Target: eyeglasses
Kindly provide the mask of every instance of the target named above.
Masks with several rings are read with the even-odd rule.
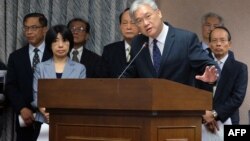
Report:
[[[228,40],[226,39],[212,39],[211,42],[212,44],[216,44],[219,43],[224,44],[228,42]]]
[[[217,24],[204,24],[204,27],[211,29],[213,29],[221,25]]]
[[[133,24],[134,25],[136,23],[132,21],[128,22],[130,21],[124,21],[120,23],[123,25]]]
[[[152,17],[154,13],[147,13],[141,18],[137,18],[136,21],[135,21],[138,26],[144,25],[143,24],[143,22],[146,21],[151,21],[152,19]]]
[[[24,26],[23,29],[23,31],[28,32],[26,31],[30,31],[29,30],[33,32],[33,31],[37,31],[39,28],[43,28],[45,26]]]
[[[72,31],[70,32],[76,33],[85,32],[87,30],[82,27],[73,27],[69,29]]]

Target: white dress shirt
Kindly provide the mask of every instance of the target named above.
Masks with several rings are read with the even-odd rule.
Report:
[[[125,41],[124,40],[125,44],[125,51],[126,55],[125,53],[127,62],[131,61],[130,60],[130,56],[131,58],[130,54],[131,46]]]
[[[156,37],[157,43],[157,45],[161,53],[161,55],[162,55],[164,48],[165,42],[168,32],[169,28],[168,26],[164,24],[163,27],[163,28],[161,32],[157,38]],[[149,38],[149,49],[151,57],[152,63],[153,61],[153,40],[154,40],[153,38]]]
[[[34,49],[37,48],[39,49],[38,53],[39,57],[39,60],[42,61],[43,54],[45,49],[45,42],[43,42],[37,47],[32,46],[34,45],[29,44],[29,54],[31,65],[32,67],[33,61],[32,63],[33,59],[33,58],[35,54]]]

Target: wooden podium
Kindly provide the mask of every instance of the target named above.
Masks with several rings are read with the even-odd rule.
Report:
[[[175,82],[162,79],[85,79],[81,80],[77,79],[44,79],[39,81],[38,92],[38,105],[41,107],[46,107],[50,115],[49,137],[50,141],[201,141],[201,117],[206,109],[211,109],[212,105],[212,94],[208,92]]]

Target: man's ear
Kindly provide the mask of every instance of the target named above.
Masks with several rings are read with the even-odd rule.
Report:
[[[232,41],[229,41],[229,49],[233,48],[232,47]]]
[[[161,18],[162,18],[162,14],[160,9],[157,9],[156,11],[158,16]]]
[[[43,32],[45,36],[48,30],[48,27],[46,26],[47,27],[43,27]]]

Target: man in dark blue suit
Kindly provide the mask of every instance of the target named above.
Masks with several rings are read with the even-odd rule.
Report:
[[[37,61],[37,59],[41,61],[45,61],[51,57],[51,55],[45,48],[44,38],[47,31],[47,19],[43,14],[39,13],[30,13],[25,16],[23,22],[23,30],[24,34],[29,44],[17,50],[10,54],[8,61],[7,69],[6,88],[6,93],[11,105],[14,110],[16,114],[16,132],[17,138],[16,136],[17,141],[36,141],[40,131],[41,123],[37,123],[34,119],[33,112],[35,112],[35,108],[32,108],[31,103],[33,100],[33,70],[36,63],[33,58]],[[20,127],[18,116],[23,119],[26,126]],[[38,49],[37,56],[35,51]]]
[[[136,55],[140,50],[142,48],[143,44],[148,43],[147,47],[143,47],[143,48],[131,66],[124,75],[124,77],[158,78],[162,78],[193,86],[195,78],[207,82],[212,83],[216,81],[217,77],[217,70],[215,66],[216,64],[212,59],[207,56],[205,52],[199,45],[199,41],[197,35],[191,32],[180,29],[175,28],[168,24],[163,22],[161,12],[158,8],[154,0],[135,0],[132,4],[130,8],[130,12],[142,35],[138,35],[132,42],[132,48],[131,53],[132,57]],[[194,75],[196,74],[203,74],[201,75]]]
[[[130,53],[131,47],[131,42],[133,38],[137,35],[138,35],[139,31],[129,14],[129,8],[126,8],[120,15],[119,17],[120,29],[124,39],[125,40],[121,41],[115,42],[105,46],[103,51],[102,60],[102,77],[115,78],[117,78],[125,68],[127,66],[131,59]]]
[[[238,61],[234,58],[233,54],[228,51],[231,47],[231,37],[230,33],[226,27],[216,27],[210,34],[209,38],[210,46],[211,51],[215,61],[218,62],[219,66],[221,70],[220,77],[217,84],[214,88],[213,105],[213,111],[208,110],[204,116],[203,114],[204,121],[206,124],[206,126],[209,131],[216,132],[219,127],[218,126],[217,121],[228,124],[239,124],[239,108],[243,102],[246,94],[247,85],[248,81],[248,72],[247,67],[245,64]]]

